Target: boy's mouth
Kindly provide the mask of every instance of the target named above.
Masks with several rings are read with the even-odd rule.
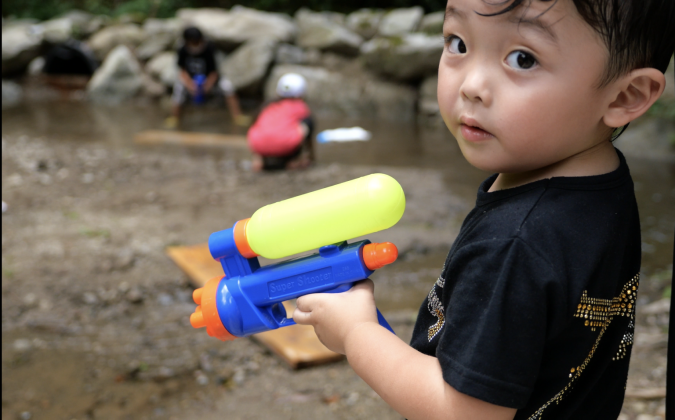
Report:
[[[462,117],[460,121],[460,129],[463,137],[468,141],[479,141],[494,137],[491,133],[483,129],[477,121],[471,118]]]

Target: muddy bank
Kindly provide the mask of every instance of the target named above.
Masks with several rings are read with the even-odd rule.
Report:
[[[485,175],[465,164],[448,133],[364,121],[362,125],[375,133],[373,140],[363,144],[322,145],[318,150],[318,164],[306,172],[254,174],[248,171],[248,156],[242,151],[137,147],[130,142],[132,132],[161,121],[162,114],[153,108],[134,106],[101,110],[85,104],[52,102],[43,105],[3,111],[2,168],[3,200],[9,203],[9,211],[2,216],[2,415],[7,418],[76,419],[175,418],[400,419],[343,363],[294,372],[249,338],[223,344],[190,327],[188,318],[194,307],[187,278],[162,252],[167,245],[204,243],[211,232],[228,227],[236,220],[247,217],[262,205],[377,171],[393,175],[404,187],[408,201],[406,213],[398,226],[370,238],[395,242],[403,252],[401,260],[374,275],[378,304],[403,340],[409,339],[417,308],[436,278],[461,221],[472,206],[476,186]],[[664,386],[666,313],[662,308],[642,315],[641,308],[660,299],[668,283],[675,210],[675,168],[669,163],[629,158],[640,204],[643,229],[644,269],[635,346],[628,387],[644,389]],[[663,399],[628,399],[625,406],[626,419],[635,419],[638,414],[662,415]],[[192,129],[231,130],[214,117],[223,110],[215,108],[200,115],[187,115],[186,122]],[[337,127],[341,122],[321,121],[319,129]]]

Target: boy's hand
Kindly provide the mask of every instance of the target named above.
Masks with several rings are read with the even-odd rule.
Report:
[[[345,344],[350,333],[356,330],[360,325],[370,323],[378,324],[377,311],[373,294],[374,284],[369,278],[358,283],[347,292],[331,294],[325,293],[305,295],[297,299],[297,307],[293,314],[293,319],[299,324],[313,326],[318,337],[323,344],[331,350],[341,354],[345,354]]]

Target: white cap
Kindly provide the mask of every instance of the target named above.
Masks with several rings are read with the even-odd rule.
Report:
[[[277,94],[281,97],[287,98],[296,97],[300,97],[304,96],[306,89],[307,84],[305,78],[299,74],[293,73],[287,73],[280,78],[278,82],[276,90]]]

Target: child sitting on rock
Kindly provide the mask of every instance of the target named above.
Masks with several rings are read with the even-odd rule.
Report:
[[[179,124],[182,107],[189,96],[202,98],[206,95],[215,93],[224,95],[233,121],[237,125],[248,125],[248,118],[241,113],[238,100],[233,84],[225,77],[218,74],[215,57],[215,47],[204,39],[202,32],[197,27],[189,27],[184,30],[184,45],[178,50],[178,58],[179,76],[174,85],[172,97],[172,116],[166,120],[166,127],[175,129]]]
[[[311,138],[313,126],[310,109],[302,98],[306,91],[306,80],[300,75],[293,73],[287,73],[279,79],[276,91],[279,98],[265,106],[248,132],[247,136],[249,145],[254,154],[253,165],[253,171],[280,169],[299,169],[308,167],[314,159],[314,152]]]

